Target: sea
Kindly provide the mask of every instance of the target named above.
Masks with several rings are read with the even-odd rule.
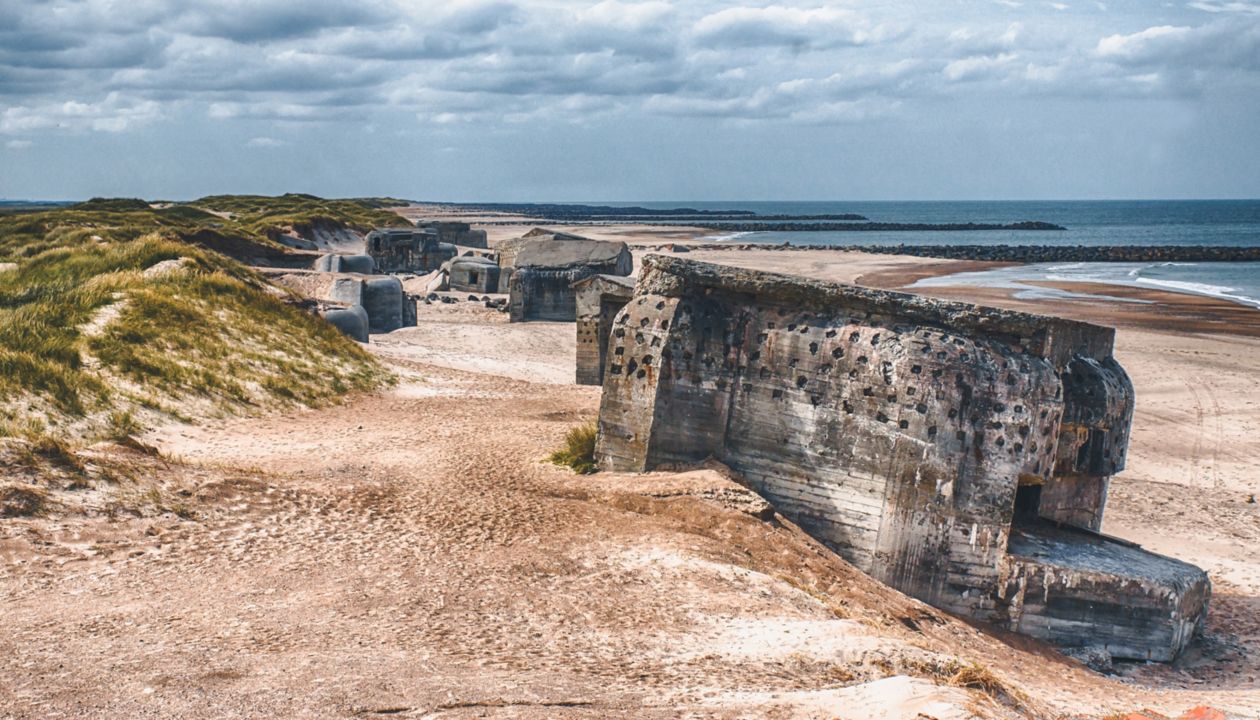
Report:
[[[1006,224],[1024,221],[1043,221],[1066,227],[1066,231],[817,231],[777,231],[727,234],[722,242],[810,245],[934,245],[938,244],[1077,245],[1165,245],[1260,246],[1260,200],[1190,200],[1182,201],[1015,201],[749,202],[645,202],[600,204],[667,208],[686,207],[704,210],[747,210],[763,215],[809,215],[857,213],[874,222],[925,223],[981,223]],[[1011,288],[1030,296],[1052,293],[1028,281],[1069,281],[1131,286],[1215,297],[1260,309],[1260,262],[1207,262],[1185,263],[1152,262],[1148,263],[1045,263],[922,280],[922,285],[960,284]]]

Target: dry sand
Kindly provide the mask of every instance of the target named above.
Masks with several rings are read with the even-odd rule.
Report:
[[[1179,666],[1129,666],[1121,678],[1100,677],[1029,638],[983,632],[872,582],[781,519],[768,522],[765,504],[712,468],[679,474],[575,476],[542,460],[571,426],[596,416],[599,389],[572,385],[574,337],[571,324],[506,325],[501,315],[473,303],[422,306],[420,326],[373,338],[372,349],[399,372],[399,386],[336,407],[159,429],[147,438],[180,462],[151,462],[154,478],[181,472],[194,516],[105,517],[68,515],[0,522],[0,593],[6,631],[0,634],[0,717],[801,717],[836,718],[1091,717],[1148,707],[1174,715],[1204,703],[1260,717],[1260,564],[1247,552],[1259,538],[1256,463],[1257,315],[1178,296],[1151,296],[1160,307],[1118,310],[1103,302],[1036,303],[1035,310],[1119,323],[1118,354],[1133,378],[1139,397],[1128,470],[1114,480],[1105,530],[1208,568],[1217,582],[1207,640]],[[971,264],[830,252],[696,251],[688,256],[888,287]],[[986,693],[950,686],[951,657],[987,668],[1024,699],[993,701]],[[1030,308],[997,292],[940,288],[933,293]]]

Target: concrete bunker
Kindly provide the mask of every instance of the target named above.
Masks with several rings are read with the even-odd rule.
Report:
[[[577,384],[602,385],[609,338],[614,318],[631,298],[634,288],[634,279],[629,277],[600,274],[579,280],[573,284],[576,294],[576,331],[577,339],[576,362],[576,380]]]
[[[509,292],[510,279],[516,268],[516,259],[520,250],[524,245],[532,240],[541,239],[547,239],[560,242],[567,241],[585,241],[589,239],[573,234],[553,231],[548,229],[535,227],[522,236],[499,242],[494,249],[500,268],[499,292],[505,294]]]
[[[632,299],[614,319],[604,371],[597,459],[607,470],[638,471],[714,457],[730,466],[788,517],[861,569],[898,589],[944,609],[1066,646],[1101,648],[1116,657],[1167,661],[1175,658],[1204,624],[1211,583],[1201,569],[1100,534],[1109,477],[1124,468],[1134,397],[1131,382],[1112,354],[1114,330],[1077,322],[660,256],[647,257]]]
[[[322,314],[325,319],[344,334],[358,342],[366,344],[369,340],[369,322],[367,314],[363,307],[357,303],[343,308],[335,307],[325,310]]]
[[[536,237],[527,240],[515,250],[514,267],[508,286],[510,296],[509,309],[511,322],[534,320],[573,321],[576,314],[576,292],[573,282],[598,274],[628,276],[633,268],[632,258],[626,243],[579,239],[556,240],[549,237]]]
[[[498,293],[500,270],[498,263],[492,258],[471,255],[456,258],[449,264],[449,288],[454,291],[477,293]]]
[[[427,273],[437,269],[444,263],[456,256],[457,250],[454,245],[441,242],[436,231],[401,228],[379,228],[370,232],[365,239],[367,253],[374,261],[377,273]]]
[[[375,262],[371,256],[364,254],[325,254],[318,257],[313,264],[313,269],[323,272],[373,274],[376,270]]]
[[[467,247],[483,249],[488,248],[487,231],[479,229],[474,231],[468,223],[452,221],[422,220],[417,222],[418,229],[435,232],[440,242]]]
[[[404,291],[401,281],[395,277],[348,276],[335,277],[328,296],[330,300],[346,306],[352,310],[357,306],[365,314],[369,331],[373,333],[389,332],[405,326],[414,326],[416,322],[415,304]]]

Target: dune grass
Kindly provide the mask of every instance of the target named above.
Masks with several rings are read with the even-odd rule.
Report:
[[[566,435],[563,447],[553,453],[548,457],[549,461],[557,465],[568,467],[578,474],[589,474],[597,472],[598,468],[595,461],[595,450],[598,433],[598,428],[594,422],[570,428]]]
[[[186,241],[190,232],[237,232],[257,243],[269,242],[253,231],[225,227],[221,217],[190,207],[141,210],[137,201],[95,201],[57,211],[0,217],[0,262],[14,261],[18,268],[0,272],[0,437],[44,432],[55,437],[79,440],[135,434],[142,424],[137,416],[204,414],[237,413],[276,404],[318,405],[349,391],[377,386],[390,377],[367,353],[322,320],[284,301],[289,298],[241,263]],[[143,271],[161,261],[183,259],[178,271],[146,275]]]
[[[27,259],[52,248],[72,248],[96,242],[131,241],[153,232],[215,249],[235,248],[234,256],[284,251],[275,238],[290,227],[300,232],[317,226],[346,227],[363,233],[375,227],[411,225],[405,218],[381,208],[407,203],[393,198],[330,200],[309,195],[289,194],[275,197],[235,195],[210,196],[186,203],[149,203],[141,199],[96,199],[56,209],[35,207],[33,212],[0,214],[0,261]]]
[[[277,197],[241,195],[208,196],[192,202],[187,205],[227,214],[245,230],[265,236],[274,236],[276,229],[286,227],[302,229],[321,224],[341,225],[365,233],[375,227],[397,226],[402,227],[410,226],[410,222],[396,214],[381,208],[393,205],[406,205],[405,201],[388,198],[338,200],[326,199],[304,194],[288,194]]]

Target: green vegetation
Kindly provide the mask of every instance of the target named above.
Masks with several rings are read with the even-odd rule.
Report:
[[[569,429],[566,435],[564,447],[551,454],[547,459],[552,463],[570,468],[578,474],[590,474],[597,471],[595,460],[595,451],[598,429],[595,423],[589,423]]]
[[[346,200],[329,200],[306,194],[288,194],[278,197],[238,195],[232,196],[207,196],[187,205],[225,214],[247,231],[274,238],[277,228],[290,227],[304,233],[315,227],[341,225],[364,233],[375,227],[395,226],[406,227],[411,223],[397,214],[381,209],[390,206],[405,205],[406,201],[389,198],[381,198]]]
[[[106,417],[106,438],[119,443],[126,443],[133,440],[134,436],[143,432],[144,428],[135,418],[131,411],[113,411]]]
[[[21,260],[53,248],[76,247],[99,242],[132,241],[156,231],[164,237],[197,244],[240,259],[283,252],[285,248],[276,239],[290,229],[306,237],[316,228],[348,228],[361,232],[384,226],[408,226],[408,220],[381,208],[407,203],[387,197],[356,200],[327,200],[308,195],[289,194],[277,197],[253,196],[211,196],[187,203],[150,203],[136,199],[95,199],[62,208],[0,215],[0,262]]]
[[[105,243],[134,241],[151,233],[230,252],[238,257],[283,251],[282,247],[272,239],[205,211],[189,206],[136,209],[130,201],[91,201],[62,209],[0,216],[0,261],[21,262],[50,250],[70,250]]]
[[[151,209],[150,204],[142,199],[132,198],[93,198],[87,201],[72,206],[77,210],[85,212],[97,211],[114,212],[124,212],[147,211]]]
[[[96,200],[59,210],[0,216],[0,261],[17,263],[14,269],[0,269],[0,437],[57,438],[56,442],[128,437],[141,430],[140,418],[201,416],[243,412],[277,403],[317,405],[351,390],[375,387],[390,376],[361,348],[320,319],[291,305],[290,298],[244,265],[211,249],[217,238],[231,248],[283,250],[267,237],[267,217],[292,221],[328,217],[374,225],[403,219],[356,201],[324,201],[308,196],[273,198],[278,214],[261,198],[213,198],[216,212],[240,212],[229,220],[188,204],[156,208],[135,200]],[[163,271],[144,272],[161,262]]]

